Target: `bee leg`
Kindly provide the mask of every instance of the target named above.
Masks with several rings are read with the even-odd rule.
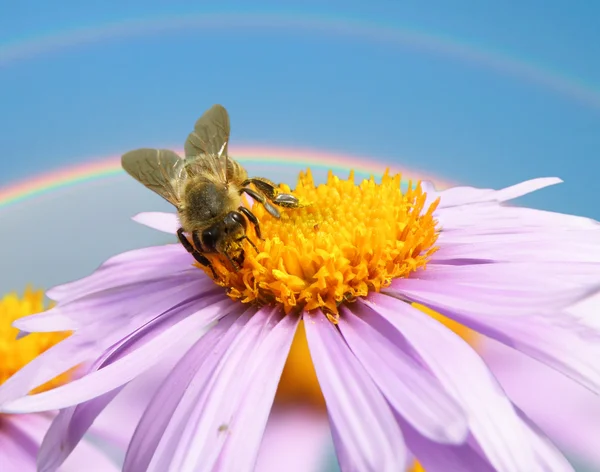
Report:
[[[250,221],[253,225],[255,229],[256,234],[259,239],[263,239],[261,236],[261,232],[259,222],[256,216],[247,208],[243,206],[238,207],[238,211],[245,215]]]
[[[192,246],[189,241],[184,235],[183,228],[178,228],[177,235],[180,242],[184,247],[194,258],[197,262],[209,268],[211,271],[214,279],[217,279],[218,277],[212,265],[209,260]],[[197,237],[195,233],[193,233],[194,244],[196,244]]]
[[[194,248],[184,234],[183,228],[179,228],[177,231],[177,235],[180,242],[183,246],[188,252],[192,253],[196,250]]]
[[[255,177],[253,178],[249,178],[242,182],[242,187],[245,187],[251,184],[254,184],[256,188],[264,194],[269,200],[273,200],[278,193],[278,186],[270,180],[263,177]]]
[[[294,195],[282,192],[277,195],[272,201],[276,205],[288,208],[297,208],[301,207],[300,201]]]
[[[272,205],[269,202],[264,195],[251,189],[247,187],[243,187],[240,191],[240,193],[246,193],[254,199],[263,205],[268,212],[273,216],[280,219],[280,214],[278,210]]]
[[[227,251],[225,251],[225,255],[236,272],[240,269],[240,267],[237,262],[234,261],[231,257]],[[243,256],[243,253],[242,254]]]
[[[204,266],[209,268],[211,271],[214,280],[218,279],[218,276],[211,263],[206,257],[197,251],[195,251],[191,253],[197,262]]]
[[[249,243],[255,250],[257,254],[259,253],[258,249],[256,246],[248,236],[244,236],[237,241],[240,241],[247,240]]]
[[[297,208],[301,206],[299,200],[294,196],[288,193],[281,192],[278,186],[266,178],[258,177],[245,180],[242,184],[244,187],[250,184],[254,184],[266,197],[269,200],[273,203],[279,206],[291,208]]]

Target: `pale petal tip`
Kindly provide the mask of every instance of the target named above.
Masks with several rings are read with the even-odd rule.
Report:
[[[61,293],[60,286],[56,286],[46,291],[46,295],[50,300],[57,301],[57,296],[60,297],[60,291]]]
[[[172,234],[175,234],[180,226],[178,222],[177,215],[173,213],[159,212],[142,212],[133,216],[132,220],[138,223],[160,231]]]

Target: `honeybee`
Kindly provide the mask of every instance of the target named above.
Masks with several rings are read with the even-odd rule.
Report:
[[[301,205],[295,196],[281,191],[278,186],[266,178],[258,177],[248,178],[245,168],[228,155],[230,124],[228,113],[222,105],[214,105],[198,119],[184,146],[185,159],[170,150],[144,148],[131,151],[123,155],[121,160],[123,169],[141,183],[158,194],[176,207],[181,225],[177,232],[179,240],[186,250],[191,253],[197,262],[209,268],[216,280],[217,276],[211,263],[205,254],[217,253],[225,256],[235,270],[239,270],[244,258],[244,253],[241,244],[245,239],[257,250],[256,245],[246,236],[247,220],[254,226],[257,237],[262,239],[258,218],[242,202],[242,194],[246,194],[263,205],[272,216],[279,218],[280,214],[275,205],[281,207],[296,208]],[[250,183],[257,189],[249,188]],[[186,235],[191,236],[191,243]]]

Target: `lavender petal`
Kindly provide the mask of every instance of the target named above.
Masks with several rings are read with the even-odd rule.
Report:
[[[179,313],[181,319],[177,323],[162,330],[154,329],[152,325],[141,335],[153,338],[131,352],[123,351],[128,353],[114,362],[69,383],[52,390],[18,399],[3,405],[3,411],[11,413],[18,413],[66,408],[75,404],[84,402],[123,385],[157,363],[167,352],[192,333],[201,331],[207,325],[225,315],[223,311],[224,305],[219,303],[210,306],[194,313],[195,304],[191,303],[188,307],[172,310]],[[161,319],[158,324],[169,321]]]
[[[363,302],[388,322],[389,327],[398,330],[433,373],[469,414],[471,432],[493,467],[500,472],[511,472],[534,471],[542,469],[530,439],[527,426],[522,422],[508,399],[482,360],[465,341],[442,324],[408,304],[382,294],[374,294],[369,300]]]
[[[406,443],[410,450],[416,457],[427,472],[496,472],[490,463],[485,459],[481,455],[471,443],[472,439],[460,445],[454,445],[442,444],[429,440],[421,435],[401,418],[397,417],[403,431]]]
[[[267,423],[281,375],[298,325],[299,317],[287,315],[269,332],[253,356],[245,374],[245,386],[240,391],[245,393],[241,396],[241,401],[228,426],[230,432],[220,455],[217,470],[225,472],[232,470],[253,470],[259,453],[261,442]]]
[[[393,471],[404,470],[407,464],[407,454],[401,431],[387,402],[345,342],[336,327],[321,313],[304,315],[306,334],[312,359],[322,391],[326,401],[331,428],[339,463],[342,470],[362,470]]]
[[[99,397],[76,406],[61,410],[52,422],[41,444],[37,459],[38,472],[55,472],[72,453],[96,418],[117,395],[121,391],[122,386]]]
[[[20,472],[24,471],[35,470],[35,459],[39,443],[34,440],[26,431],[30,429],[27,419],[24,414],[21,418],[17,417],[0,417],[0,463],[2,472]]]
[[[462,300],[452,295],[439,295],[428,292],[403,289],[401,294],[396,290],[385,292],[395,296],[407,297],[411,300],[424,304],[435,311],[468,327],[522,352],[561,372],[596,393],[600,392],[600,334],[597,329],[568,314],[555,311],[556,307],[546,307],[545,311],[541,308],[531,314],[517,316],[485,316],[499,312],[498,307],[474,306],[470,301]]]
[[[138,223],[160,231],[172,234],[176,234],[181,225],[175,213],[155,212],[142,212],[135,215],[132,219]]]
[[[18,319],[13,323],[14,327],[31,332],[53,332],[63,330],[77,330],[93,326],[93,330],[100,324],[113,324],[115,328],[128,331],[159,313],[170,308],[174,299],[183,301],[192,297],[197,298],[210,295],[222,290],[217,285],[204,283],[204,277],[199,277],[199,274],[180,274],[155,281],[138,283],[87,295],[68,302],[60,303],[50,310]]]
[[[158,445],[166,431],[174,411],[178,406],[183,396],[189,388],[192,381],[217,345],[225,335],[233,336],[233,330],[229,331],[232,324],[241,314],[243,310],[237,310],[221,320],[190,348],[174,367],[164,380],[147,407],[135,430],[127,451],[123,468],[125,472],[130,471],[147,470]]]
[[[398,279],[381,292],[398,298],[407,299],[430,306],[460,307],[461,311],[495,319],[502,317],[517,317],[534,314],[550,310],[556,311],[570,306],[597,291],[598,287],[576,283],[578,282],[565,283],[563,288],[554,290],[550,294],[546,291],[545,286],[531,283],[529,274],[518,275],[518,271],[508,270],[508,274],[514,275],[514,280],[508,282],[508,276],[503,280],[507,281],[502,283],[486,280],[485,274],[487,265],[467,266],[466,267],[481,267],[481,279],[472,283],[425,279]],[[451,270],[458,270],[464,267],[446,266]],[[547,284],[551,284],[549,276]]]
[[[282,472],[282,460],[284,457],[286,472],[322,472],[325,459],[328,455],[331,438],[327,416],[309,407],[286,407],[272,410],[260,448],[255,470],[257,472]]]
[[[445,392],[438,381],[414,360],[368,324],[369,310],[361,305],[343,311],[338,326],[348,345],[393,408],[424,436],[438,442],[459,444],[465,440],[468,433],[467,419],[464,412],[457,402]]]
[[[547,177],[528,180],[500,190],[475,188],[476,187],[459,186],[440,191],[436,191],[431,183],[427,182],[423,188],[427,193],[428,197],[432,199],[441,197],[439,208],[444,208],[458,207],[485,202],[502,202],[514,199],[524,195],[555,184],[562,183],[561,179],[554,177]]]
[[[196,470],[201,469],[212,470],[227,437],[227,427],[230,423],[239,401],[234,394],[243,395],[243,382],[247,366],[257,348],[265,337],[273,328],[279,316],[278,312],[269,307],[265,307],[257,312],[251,308],[238,317],[215,348],[187,389],[174,413],[147,472],[156,472],[166,470]]]
[[[88,294],[122,286],[128,283],[138,283],[159,280],[167,276],[188,271],[198,271],[192,264],[193,258],[179,243],[133,250],[111,257],[90,275],[76,281],[57,286],[47,291],[47,295],[52,299],[59,302],[67,302]]]

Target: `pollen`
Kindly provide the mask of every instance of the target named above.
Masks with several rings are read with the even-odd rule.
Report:
[[[17,319],[44,311],[44,292],[40,290],[36,291],[27,288],[21,298],[15,293],[9,294],[0,299],[0,385],[22,367],[39,355],[60,341],[69,336],[70,332],[42,333],[31,333],[21,339],[17,339],[19,330],[10,325]],[[32,393],[38,393],[66,383],[70,378],[70,372],[66,372],[35,389]]]
[[[295,194],[303,205],[294,209],[282,209],[280,218],[272,217],[260,203],[254,202],[250,208],[259,220],[263,239],[258,239],[249,224],[248,235],[255,243],[256,250],[245,240],[243,245],[244,259],[242,266],[235,270],[218,256],[210,256],[217,275],[216,283],[227,288],[228,296],[244,303],[280,304],[286,312],[321,309],[334,324],[339,318],[339,306],[385,288],[396,278],[406,277],[412,272],[425,267],[430,257],[437,249],[435,245],[438,236],[437,223],[433,216],[438,200],[426,207],[426,196],[419,183],[414,187],[410,181],[405,192],[401,190],[401,174],[391,175],[386,171],[379,184],[371,177],[356,185],[352,171],[348,179],[343,180],[329,172],[326,184],[315,185],[310,170],[300,173],[295,192],[282,183],[281,190]],[[210,276],[210,269],[199,266]]]

